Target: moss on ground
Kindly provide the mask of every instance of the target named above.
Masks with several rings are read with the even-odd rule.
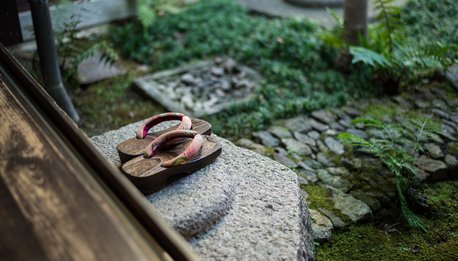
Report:
[[[454,181],[450,181],[424,185],[419,190],[427,197],[427,201],[431,208],[422,219],[428,228],[428,232],[426,233],[408,228],[401,223],[392,227],[393,229],[382,229],[389,226],[376,226],[372,224],[356,225],[352,226],[347,229],[335,232],[330,242],[319,246],[316,249],[317,260],[458,260],[458,216],[458,182]],[[398,220],[387,220],[387,224],[396,224]]]
[[[80,88],[72,90],[72,94],[75,105],[81,117],[80,127],[90,136],[96,135],[111,130],[116,129],[125,125],[145,118],[158,113],[166,111],[151,99],[134,90],[131,83],[135,76],[131,74],[113,78],[90,86],[85,89]]]

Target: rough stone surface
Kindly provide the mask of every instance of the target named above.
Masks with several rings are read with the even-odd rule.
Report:
[[[264,145],[270,147],[275,147],[279,145],[279,140],[273,136],[270,132],[266,131],[260,131],[252,133],[252,136],[257,139]]]
[[[311,154],[313,152],[312,151],[308,145],[301,143],[294,139],[288,138],[285,139],[282,139],[282,141],[286,146],[287,150],[302,156],[306,156]]]
[[[339,210],[344,214],[348,216],[354,223],[359,222],[367,218],[371,215],[371,210],[369,206],[362,201],[357,199],[350,195],[343,193],[337,192],[333,194],[333,199],[335,208]]]
[[[287,128],[279,126],[273,126],[268,129],[272,134],[281,139],[284,138],[292,138],[292,134],[291,133]]]
[[[335,139],[330,137],[326,137],[324,141],[328,148],[333,152],[338,155],[340,155],[344,153],[344,148],[342,144],[338,141]]]
[[[440,159],[444,157],[444,155],[440,147],[436,144],[432,143],[429,143],[425,145],[425,148],[428,152],[430,156],[434,159]]]
[[[432,174],[432,179],[436,180],[443,179],[447,174],[447,165],[443,162],[438,160],[434,160],[423,155],[415,160],[414,164],[420,169],[421,169],[431,174]]]
[[[310,209],[310,215],[312,222],[312,228],[313,234],[315,241],[322,242],[329,240],[329,239],[332,235],[333,224],[332,224],[331,220],[316,210]]]
[[[349,191],[351,189],[352,185],[349,181],[341,178],[342,177],[330,175],[327,171],[323,170],[318,170],[317,175],[320,180],[325,184],[330,186],[341,190],[345,192]]]
[[[332,211],[322,208],[320,208],[320,212],[330,219],[332,223],[334,228],[337,229],[345,227],[347,224],[339,217]]]
[[[259,144],[254,142],[249,139],[242,138],[237,141],[237,144],[242,147],[253,150],[261,154],[263,154],[266,152],[266,148],[263,146]]]
[[[322,122],[326,124],[329,124],[335,121],[336,119],[335,115],[330,112],[321,110],[317,111],[315,111],[311,113],[312,117],[313,117],[317,120]]]
[[[452,168],[454,168],[458,167],[458,161],[455,156],[453,156],[449,154],[448,153],[445,157],[445,163]]]
[[[225,216],[211,222],[196,236],[189,239],[190,244],[203,259],[290,260],[294,259],[307,260],[313,260],[313,242],[311,242],[311,226],[307,209],[298,188],[297,176],[287,168],[271,160],[256,153],[237,147],[224,139],[218,138],[223,148],[223,153],[214,163],[195,173],[179,180],[158,192],[146,197],[156,209],[174,228],[193,227],[199,223],[203,223],[201,219],[208,215],[212,215],[224,209]],[[115,166],[120,166],[115,147],[119,142],[132,136],[139,123],[135,123],[124,127],[116,131],[112,131],[92,138],[93,143],[113,162]]]
[[[297,131],[300,132],[308,131],[312,128],[311,127],[308,123],[307,118],[303,116],[298,116],[300,117],[297,117],[285,120],[285,126],[293,132]]]

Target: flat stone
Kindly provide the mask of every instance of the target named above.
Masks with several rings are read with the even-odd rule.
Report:
[[[452,142],[448,143],[446,147],[447,151],[447,153],[455,156],[458,156],[458,142]]]
[[[356,129],[347,129],[346,132],[360,137],[367,140],[368,136],[364,131]]]
[[[305,144],[301,143],[294,139],[290,138],[281,139],[283,140],[281,141],[285,144],[288,151],[295,153],[302,156],[307,156],[313,153],[310,147]]]
[[[272,126],[270,127],[269,127],[268,131],[277,137],[281,139],[284,138],[292,138],[292,134],[291,133],[287,128],[280,126]]]
[[[331,220],[332,224],[335,229],[344,228],[347,224],[339,217],[332,211],[328,210],[329,209],[320,208],[319,211]]]
[[[279,144],[279,140],[273,136],[270,132],[266,131],[256,131],[258,132],[253,132],[252,135],[255,139],[259,140],[264,146],[271,147],[277,147]]]
[[[315,139],[312,138],[307,135],[305,135],[299,132],[294,132],[294,136],[298,141],[310,146],[314,147],[316,146],[316,142]]]
[[[352,170],[357,170],[361,168],[362,167],[362,163],[361,159],[357,158],[350,159],[348,158],[342,158],[341,161],[342,165],[343,165],[348,168]]]
[[[423,170],[433,175],[433,179],[436,180],[443,179],[443,177],[447,175],[447,166],[444,162],[437,160],[432,159],[422,155],[414,161],[414,165]]]
[[[340,155],[344,153],[344,148],[342,144],[338,141],[335,139],[331,137],[326,137],[324,141],[324,142],[331,151],[338,155]]]
[[[101,60],[102,55],[99,51],[93,55],[85,59],[79,64],[77,68],[77,72],[78,82],[81,84],[88,84],[111,78],[126,73],[125,69],[120,65],[116,63],[113,64],[107,63]]]
[[[332,197],[334,202],[334,207],[350,218],[352,222],[356,223],[365,220],[371,216],[371,209],[367,204],[362,201],[355,198],[349,194],[337,192],[335,192]]]
[[[320,110],[319,111],[315,111],[311,113],[311,116],[322,123],[329,124],[335,121],[336,120],[336,116],[332,113],[328,111]]]
[[[330,174],[325,170],[322,169],[317,171],[317,175],[320,180],[325,184],[337,189],[339,189],[345,192],[349,191],[351,189],[352,185],[348,180],[342,179],[342,178],[338,176],[334,176]]]
[[[320,151],[324,153],[329,151],[328,147],[320,140],[317,140],[317,146],[319,150]]]
[[[458,167],[458,161],[455,156],[453,156],[449,154],[448,153],[445,157],[445,162],[449,167],[454,168]]]
[[[266,148],[260,144],[256,143],[249,139],[244,138],[237,140],[237,144],[242,147],[255,151],[261,154],[265,154],[266,152]]]
[[[267,259],[284,260],[314,260],[311,225],[308,210],[303,201],[299,188],[296,174],[284,166],[254,152],[240,148],[221,138],[216,137],[221,143],[223,151],[220,157],[212,164],[171,184],[160,191],[146,197],[166,221],[187,237],[192,248],[204,260],[232,259],[263,260]],[[92,138],[93,142],[116,166],[120,165],[115,147],[118,143],[133,136],[141,121],[110,132]],[[196,236],[189,238],[191,234]]]
[[[325,130],[329,129],[329,126],[321,123],[313,119],[310,119],[309,122],[310,126],[314,129],[320,132],[327,131]]]
[[[329,167],[331,168],[327,168],[326,171],[333,175],[340,176],[349,176],[350,173],[346,168],[342,167]]]
[[[444,155],[440,147],[436,144],[432,143],[427,143],[429,144],[425,144],[425,148],[428,152],[430,156],[434,159],[440,159],[444,157]]]
[[[454,65],[449,67],[446,73],[446,77],[453,87],[458,91],[458,65]]]
[[[300,176],[307,180],[311,183],[315,183],[319,180],[318,179],[314,171],[299,171],[298,173],[298,177]]]
[[[324,242],[330,239],[332,235],[333,224],[332,224],[331,220],[326,217],[316,210],[310,209],[310,216],[312,224],[312,228],[313,234],[315,241],[320,242]]]
[[[318,162],[317,161],[312,159],[307,159],[309,160],[304,160],[306,161],[302,162],[314,169],[318,169],[322,167],[322,164]]]
[[[437,109],[432,109],[431,112],[435,115],[440,117],[440,118],[448,120],[449,118],[448,113],[445,112],[445,111]]]
[[[292,132],[305,132],[311,130],[311,128],[312,128],[308,122],[308,121],[307,117],[301,116],[299,116],[297,117],[285,120],[284,125]]]
[[[306,134],[311,138],[315,140],[318,140],[320,137],[320,133],[319,133],[316,131],[311,131]]]
[[[338,123],[337,122],[333,122],[329,124],[330,128],[337,131],[343,131],[345,128]]]
[[[326,155],[322,153],[318,153],[317,156],[317,161],[323,165],[326,166],[331,166],[332,164]]]
[[[357,199],[361,200],[369,206],[372,212],[375,212],[380,209],[382,205],[381,205],[380,201],[376,199],[376,198],[369,195],[363,191],[359,190],[358,190],[350,192],[352,193],[350,194]]]
[[[296,163],[287,156],[286,154],[282,153],[275,152],[273,155],[274,160],[285,166],[289,168],[296,168],[298,167],[297,163]]]
[[[360,111],[357,109],[353,107],[345,106],[346,107],[342,107],[342,111],[351,116],[352,117],[356,117],[361,115],[361,111]]]
[[[416,99],[415,102],[416,107],[420,109],[425,109],[430,107],[431,106],[430,102],[419,99]]]

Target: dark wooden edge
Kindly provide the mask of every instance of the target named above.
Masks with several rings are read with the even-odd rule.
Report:
[[[104,183],[117,197],[145,229],[174,260],[198,260],[197,256],[191,251],[185,240],[164,221],[153,209],[147,202],[142,194],[123,176],[121,172],[112,165],[95,147],[88,138],[57,104],[54,101],[36,81],[19,63],[1,43],[0,46],[0,61],[17,81],[25,87],[21,90],[30,97],[44,116],[62,135],[64,140],[77,151],[86,164],[92,168],[98,175]]]

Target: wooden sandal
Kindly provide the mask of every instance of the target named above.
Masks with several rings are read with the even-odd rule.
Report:
[[[120,143],[117,147],[119,157],[122,164],[133,158],[143,154],[145,147],[153,141],[157,137],[164,133],[174,130],[194,130],[200,134],[209,135],[212,133],[211,128],[211,124],[201,119],[191,119],[183,114],[181,113],[168,112],[153,116],[144,121],[144,123],[136,130],[136,137],[128,139]],[[172,127],[160,131],[147,133],[149,130],[160,123],[167,121],[172,121],[180,119],[181,123]],[[178,143],[181,141],[177,139],[169,142],[168,146],[173,143]]]
[[[121,169],[140,191],[144,193],[151,193],[157,191],[169,183],[187,174],[192,173],[213,162],[221,154],[222,149],[218,141],[211,136],[203,135],[191,130],[175,130],[163,134],[158,137],[145,148],[144,155],[139,156],[132,159],[122,165]],[[187,138],[185,142],[163,149],[162,148],[167,142],[177,138]]]

